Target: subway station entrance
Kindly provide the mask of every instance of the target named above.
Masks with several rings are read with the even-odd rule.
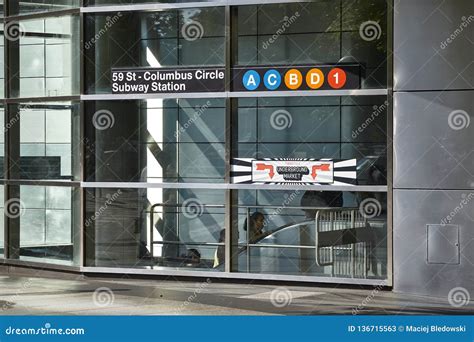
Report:
[[[96,1],[74,6],[55,4],[40,6],[31,1],[7,6],[7,25],[17,17],[22,33],[17,40],[6,39],[7,75],[5,124],[11,126],[5,136],[5,233],[2,252],[6,260],[91,272],[151,274],[392,285],[391,220],[391,131],[392,119],[390,54],[392,9],[385,0],[357,0],[279,1],[232,3],[192,2],[164,3]],[[22,214],[14,214],[9,201],[15,202]]]

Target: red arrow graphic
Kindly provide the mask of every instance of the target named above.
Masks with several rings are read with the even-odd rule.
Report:
[[[269,170],[269,175],[271,179],[273,178],[274,174],[274,167],[272,165],[268,165],[261,163],[257,163],[256,166],[256,170],[259,171]]]
[[[311,175],[313,179],[315,179],[317,175],[317,171],[319,170],[324,171],[330,171],[330,168],[331,164],[323,164],[319,165],[315,165],[312,167],[312,171]]]

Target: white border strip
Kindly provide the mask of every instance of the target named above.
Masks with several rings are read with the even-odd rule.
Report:
[[[171,93],[149,94],[107,94],[81,95],[80,99],[84,101],[111,100],[129,100],[146,99],[169,98],[238,98],[269,97],[302,97],[300,96],[313,97],[342,96],[388,96],[388,89],[356,89],[354,90],[327,90],[313,91],[309,90],[299,91],[278,91],[274,92],[270,91],[248,92],[208,92],[186,93]]]

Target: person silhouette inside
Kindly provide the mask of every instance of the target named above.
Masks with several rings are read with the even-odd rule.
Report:
[[[250,217],[248,223],[246,218],[243,229],[246,231],[248,230],[248,237],[249,243],[253,243],[257,241],[266,235],[264,231],[263,230],[265,223],[265,217],[263,213],[259,212],[254,212]]]

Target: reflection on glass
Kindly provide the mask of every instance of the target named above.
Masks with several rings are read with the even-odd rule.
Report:
[[[5,134],[9,128],[10,126],[11,125],[6,125],[4,124],[5,116],[4,118],[5,112],[3,111],[5,111],[3,106],[0,106],[0,128],[1,132],[3,132],[0,136],[0,161],[1,159],[0,168],[0,174],[1,178],[4,178],[4,168],[2,167],[4,158],[5,148]]]
[[[386,29],[387,7],[385,0],[369,0],[365,1],[351,0],[332,1],[322,0],[305,3],[275,4],[252,6],[242,6],[238,8],[238,48],[237,65],[290,65],[347,63],[360,65],[362,69],[362,88],[386,88],[387,60]],[[360,28],[363,22],[377,22],[375,37],[366,37],[360,33]]]
[[[17,23],[21,32],[18,46],[13,44],[11,49],[18,49],[19,61],[12,59],[10,67],[13,75],[19,75],[19,82],[11,82],[11,97],[28,97],[67,96],[79,94],[79,16],[65,16],[21,21]]]
[[[76,179],[78,174],[77,167],[79,139],[79,108],[78,104],[67,102],[61,103],[26,103],[18,105],[10,105],[10,118],[7,129],[15,130],[19,124],[19,139],[20,153],[19,160],[14,162],[19,167],[19,175],[12,174],[13,178],[30,179],[52,179],[71,180]]]
[[[78,246],[77,223],[79,204],[76,198],[79,191],[67,187],[24,186],[20,186],[19,210],[17,215],[13,215],[13,219],[20,219],[20,259],[27,260],[33,260],[45,262],[65,264],[74,264],[74,259],[75,251]]]
[[[111,69],[121,67],[152,67],[156,68],[174,66],[185,66],[224,65],[225,36],[224,13],[223,7],[196,8],[173,11],[147,12],[124,12],[86,15],[86,35],[84,44],[86,55],[86,81],[87,93],[111,93]]]
[[[9,4],[10,11],[9,15],[19,15],[35,13],[43,12],[47,12],[71,9],[72,8],[78,8],[80,4],[80,0],[21,0],[8,0]]]
[[[88,190],[86,194],[87,206],[85,225],[87,240],[86,244],[87,264],[93,266],[116,267],[139,267],[159,269],[163,267],[183,268],[197,270],[214,270],[217,251],[223,244],[221,237],[224,226],[224,191],[196,190],[160,189],[100,189]]]
[[[0,67],[0,99],[3,99],[5,96],[5,91],[4,77],[5,79],[4,72],[5,72],[4,63],[5,56],[4,55],[4,36],[3,32],[4,30],[4,26],[3,22],[1,23],[0,24],[0,28],[2,32],[2,34],[0,34],[0,65],[3,67]],[[3,3],[0,3],[0,7],[2,14],[1,12],[0,16],[3,16]]]
[[[4,240],[5,242],[4,235],[4,186],[0,184],[0,257],[4,257]]]
[[[369,97],[307,97],[239,99],[237,116],[238,126],[236,158],[303,158],[357,159],[357,185],[387,185],[386,177],[387,139],[386,132],[388,103],[386,97],[373,96]]]
[[[332,192],[294,190],[294,191],[249,191],[239,191],[239,241],[238,270],[243,272],[361,278],[386,278],[387,254],[387,226],[386,193]],[[253,235],[258,229],[258,236]]]
[[[88,181],[129,181],[152,182],[223,182],[225,169],[224,154],[225,113],[224,100],[218,99],[155,99],[142,101],[110,101],[90,102],[86,103],[86,176]]]

